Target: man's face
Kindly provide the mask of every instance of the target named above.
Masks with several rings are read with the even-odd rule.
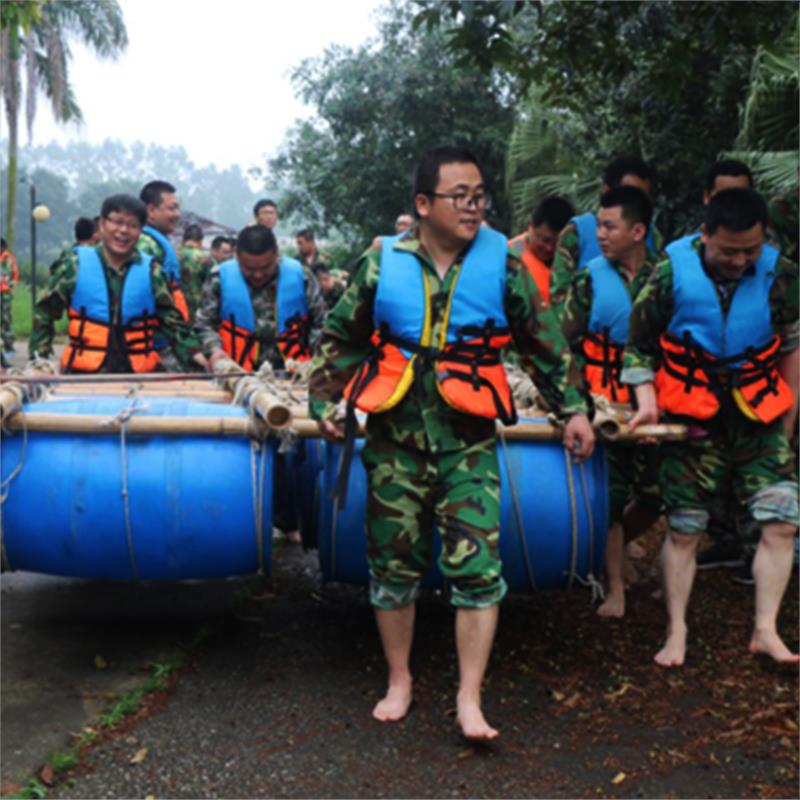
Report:
[[[414,218],[409,214],[400,214],[395,221],[395,232],[398,234],[406,231],[414,225]]]
[[[193,240],[185,240],[183,244],[185,248],[192,249],[202,250],[202,241],[198,240]]]
[[[296,239],[297,248],[300,254],[303,258],[307,258],[313,255],[315,246],[313,241],[299,235]]]
[[[728,279],[739,279],[748,268],[754,264],[760,256],[764,240],[764,232],[763,225],[759,222],[748,230],[740,232],[732,231],[720,225],[713,234],[707,234],[704,227],[701,236],[705,249],[704,256],[707,266],[720,277]]]
[[[237,251],[237,260],[247,283],[256,288],[262,287],[271,281],[276,273],[279,259],[277,250],[272,250],[259,254],[253,254]]]
[[[620,186],[632,186],[645,192],[649,196],[650,196],[652,188],[651,180],[644,179],[633,173],[629,173],[624,175],[620,183]]]
[[[278,222],[278,211],[274,206],[268,205],[260,208],[256,216],[256,223],[264,226],[272,230]]]
[[[335,281],[328,271],[319,271],[317,274],[318,282],[323,293],[328,294],[335,288]]]
[[[711,193],[705,190],[703,200],[706,206],[713,196],[722,191],[733,188],[751,188],[750,179],[745,175],[716,175]]]
[[[539,260],[548,265],[552,264],[555,254],[559,235],[559,231],[555,230],[545,223],[535,226],[530,223],[528,231],[528,247]]]
[[[139,218],[129,212],[121,211],[111,211],[107,217],[100,219],[99,230],[100,241],[105,251],[114,259],[125,259],[131,254],[136,245],[141,234],[142,228]]]
[[[233,249],[230,243],[226,242],[222,242],[217,248],[211,248],[211,255],[217,263],[221,263],[230,259],[233,254]]]
[[[438,182],[435,191],[437,195],[449,195],[449,197],[431,196],[420,194],[415,198],[417,212],[422,222],[426,224],[434,236],[450,244],[467,244],[475,238],[484,216],[484,207],[481,202],[474,202],[486,197],[483,179],[477,165],[470,163],[451,163],[440,166]]]
[[[149,204],[147,207],[148,223],[162,233],[166,235],[171,234],[175,229],[180,218],[180,206],[175,193],[162,193],[160,204]]]
[[[642,242],[646,235],[645,226],[640,223],[631,223],[622,217],[622,206],[607,208],[600,208],[597,217],[598,222],[597,229],[598,242],[604,256],[611,261],[616,261],[626,258],[636,246]]]

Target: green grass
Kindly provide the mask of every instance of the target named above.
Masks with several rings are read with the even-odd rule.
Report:
[[[32,329],[32,316],[31,293],[30,284],[20,283],[15,287],[12,308],[12,326],[15,337],[24,339],[29,337]],[[67,327],[66,313],[55,325],[55,331],[57,335],[66,333]],[[41,297],[41,288],[37,293],[37,297]]]

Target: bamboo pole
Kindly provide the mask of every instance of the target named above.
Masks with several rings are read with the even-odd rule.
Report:
[[[230,403],[232,398],[231,393],[223,389],[186,382],[177,382],[173,384],[139,384],[135,381],[106,383],[90,386],[85,383],[61,383],[51,388],[49,393],[50,397],[64,396],[109,395],[125,395],[134,388],[142,396],[169,397],[186,397],[190,399],[211,402]]]
[[[25,393],[23,387],[17,383],[8,383],[0,387],[0,423],[3,422],[21,409],[24,403],[25,397]]]

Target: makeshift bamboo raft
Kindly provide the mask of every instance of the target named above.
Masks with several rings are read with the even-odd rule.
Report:
[[[303,382],[271,376],[246,375],[226,361],[217,375],[61,376],[40,372],[0,377],[0,422],[2,426],[0,469],[0,530],[4,567],[67,575],[123,579],[212,577],[270,571],[273,502],[291,503],[300,514],[305,544],[319,547],[323,573],[326,579],[367,582],[364,536],[365,475],[359,459],[355,459],[345,509],[336,509],[329,497],[338,467],[340,446],[323,443],[316,421],[308,419]],[[561,586],[599,574],[606,531],[607,481],[602,447],[586,466],[574,467],[560,443],[561,430],[544,417],[498,429],[502,493],[501,553],[511,588]],[[610,414],[596,425],[601,438],[620,440],[683,438],[682,426],[647,426],[631,432],[620,415]],[[289,484],[273,497],[274,462],[278,451],[289,474]]]

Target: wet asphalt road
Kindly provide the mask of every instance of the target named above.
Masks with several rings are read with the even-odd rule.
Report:
[[[453,704],[456,678],[452,613],[444,597],[427,594],[420,603],[413,666],[416,678],[416,702],[406,720],[389,726],[372,721],[370,711],[384,687],[383,662],[365,590],[355,587],[319,585],[314,554],[287,547],[277,549],[273,576],[248,600],[237,599],[244,582],[141,587],[72,582],[9,593],[3,576],[3,785],[20,780],[20,768],[36,769],[51,744],[90,719],[97,709],[75,705],[83,695],[122,687],[163,650],[182,646],[204,627],[210,636],[170,692],[153,700],[144,714],[86,751],[80,768],[48,792],[51,797],[704,797],[797,796],[797,671],[781,671],[744,655],[751,593],[721,573],[702,576],[696,598],[696,630],[714,629],[711,637],[695,635],[686,669],[677,673],[655,669],[650,660],[660,640],[664,616],[651,584],[638,585],[631,594],[634,610],[625,624],[601,622],[594,616],[586,590],[507,598],[485,692],[486,715],[502,732],[493,747],[470,747],[456,732]],[[28,661],[26,701],[40,704],[35,718],[17,707],[19,657]],[[796,644],[797,583],[795,578],[783,623]],[[742,616],[719,613],[720,603],[742,607]],[[97,671],[92,659],[103,653],[110,667]],[[69,698],[74,715],[54,713]],[[708,642],[724,640],[724,654]]]

